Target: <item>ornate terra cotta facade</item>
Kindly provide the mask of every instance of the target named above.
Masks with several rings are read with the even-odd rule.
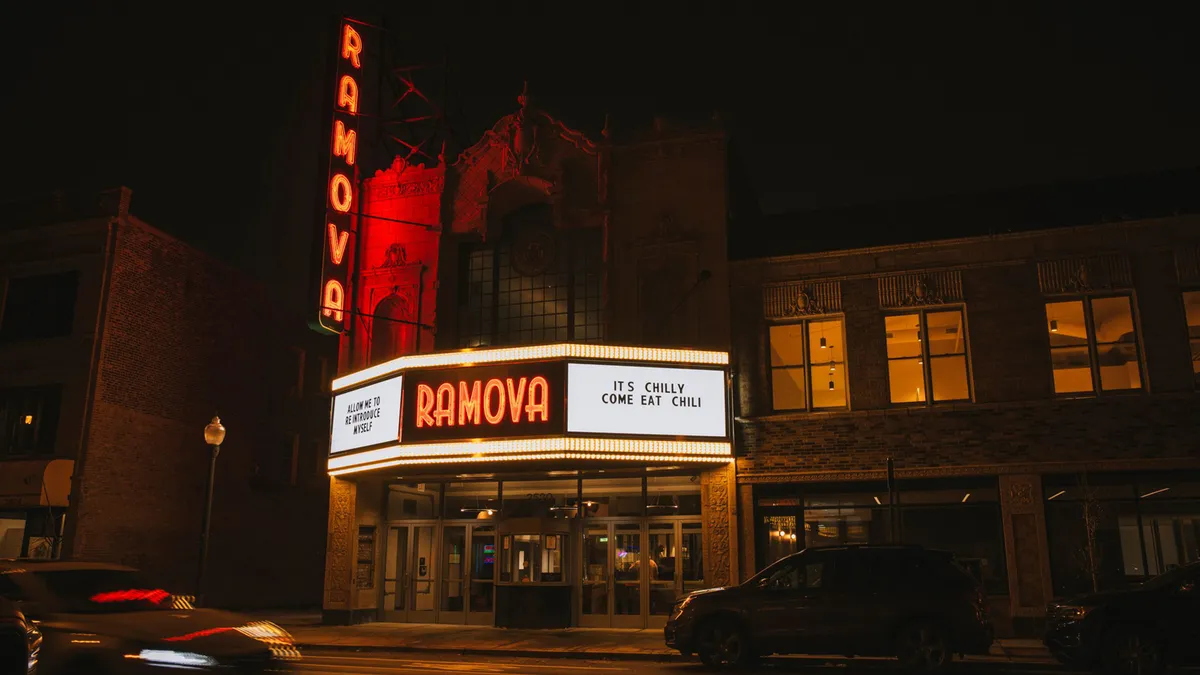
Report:
[[[433,166],[394,164],[366,181],[351,291],[358,313],[342,341],[339,374],[352,373],[403,355],[463,348],[575,342],[729,350],[726,173],[726,139],[717,124],[681,128],[659,121],[643,133],[620,135],[606,126],[596,138],[573,129],[539,108],[523,92],[516,112],[499,120],[474,146]],[[324,609],[329,622],[436,619],[411,606],[396,619],[394,585],[386,575],[395,567],[395,492],[389,481],[411,480],[416,501],[435,491],[445,503],[455,476],[392,474],[331,477]],[[673,536],[703,538],[703,584],[722,584],[739,577],[733,466],[693,473],[696,519],[676,526]],[[436,524],[433,536],[438,551],[452,549],[449,525]],[[655,482],[642,469],[620,480],[641,480],[653,493]],[[428,561],[420,548],[411,559],[416,575]],[[436,610],[443,621],[452,599],[441,599]],[[511,476],[488,472],[502,487]],[[580,614],[578,590],[573,611]]]

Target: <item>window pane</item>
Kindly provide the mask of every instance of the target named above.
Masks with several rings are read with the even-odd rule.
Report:
[[[770,326],[771,366],[801,365],[804,363],[803,346],[803,324],[789,324],[789,325]]]
[[[697,522],[684,522],[682,526],[682,556],[681,571],[685,591],[703,587],[704,580],[703,571],[703,553],[702,524]]]
[[[934,401],[966,400],[970,398],[968,384],[966,359],[965,355],[954,355],[931,358],[931,369],[932,385]],[[932,336],[932,327],[930,331]]]
[[[432,484],[395,484],[389,485],[387,505],[387,517],[392,520],[410,518],[435,518],[440,515],[439,500],[439,485]]]
[[[772,370],[773,406],[775,410],[796,410],[805,408],[804,367],[798,368],[777,368]]]
[[[612,479],[602,478],[600,479],[584,479],[583,484],[583,497],[588,517],[639,516],[644,514],[642,478],[620,478]]]
[[[1129,298],[1125,296],[1120,297],[1098,298],[1092,300],[1092,314],[1096,340],[1098,344],[1119,342],[1132,344],[1136,342],[1135,337],[1131,307]]]
[[[1082,300],[1051,303],[1046,304],[1047,323],[1051,347],[1070,346],[1085,346],[1087,342],[1087,333]]]
[[[828,321],[814,321],[809,323],[809,363],[816,365],[833,361],[840,361],[844,355],[842,340],[842,322],[838,320],[830,320]]]
[[[1051,355],[1055,392],[1059,394],[1067,393],[1088,392],[1093,391],[1093,383],[1087,346],[1056,348],[1051,350]]]
[[[1135,344],[1124,344],[1098,345],[1097,349],[1101,386],[1105,391],[1141,389],[1140,370]]]
[[[827,408],[838,408],[845,407],[847,399],[845,381],[845,369],[839,366],[832,366],[834,372],[830,372],[830,368],[822,365],[815,365],[812,370],[812,400],[814,409]]]
[[[921,356],[921,339],[918,314],[885,316],[886,341],[888,358],[912,357]]]
[[[701,515],[700,475],[682,475],[680,476],[651,476],[647,478],[647,515],[654,516]]]
[[[446,484],[444,497],[446,518],[488,519],[496,516],[500,508],[498,497],[498,482],[454,482]]]
[[[891,402],[896,403],[925,402],[924,383],[924,368],[922,359],[902,359],[900,360],[890,360],[888,366],[891,395]]]
[[[926,325],[929,335],[929,352],[931,356],[947,354],[965,354],[965,334],[961,310],[929,312],[926,315]]]

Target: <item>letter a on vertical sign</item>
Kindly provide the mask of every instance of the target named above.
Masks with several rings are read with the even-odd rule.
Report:
[[[321,263],[318,324],[322,332],[343,333],[353,313],[353,290],[350,286],[350,268],[355,262],[348,251],[350,240],[357,236],[359,201],[359,188],[357,165],[358,120],[360,107],[364,44],[358,23],[344,18],[338,27],[337,66],[333,82],[329,83],[333,104],[333,118],[329,127],[331,136],[327,140],[329,166],[325,186],[325,211],[320,230],[323,252]]]

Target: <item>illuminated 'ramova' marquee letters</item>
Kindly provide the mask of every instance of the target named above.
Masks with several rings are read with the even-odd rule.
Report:
[[[358,199],[356,166],[360,96],[359,82],[362,77],[363,38],[357,28],[349,20],[342,20],[339,34],[338,63],[334,95],[334,118],[332,122],[329,170],[325,191],[326,195],[325,224],[321,232],[324,254],[321,261],[319,326],[321,330],[333,333],[343,333],[348,319],[348,288],[350,259],[346,255],[349,238],[354,229],[354,208]]]
[[[523,414],[527,422],[547,422],[549,418],[549,385],[545,377],[535,376],[531,378],[522,377],[492,378],[487,380],[459,381],[456,388],[451,382],[441,383],[436,390],[428,384],[418,384],[416,388],[416,424],[418,428],[433,426],[480,426],[485,420],[488,425],[497,426],[508,416],[513,424],[520,424]]]
[[[564,363],[544,362],[412,371],[405,375],[402,442],[413,443],[465,439],[530,437],[560,434],[565,430],[564,385]]]

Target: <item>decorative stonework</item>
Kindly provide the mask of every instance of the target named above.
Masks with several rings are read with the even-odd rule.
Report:
[[[930,306],[963,301],[961,273],[955,270],[911,274],[905,274],[882,277],[878,280],[881,307],[888,308]]]
[[[1122,254],[1105,255],[1086,257],[1076,257],[1042,262],[1038,263],[1038,276],[1040,289],[1043,294],[1082,293],[1099,290],[1132,288],[1132,279],[1128,257]]]
[[[402,243],[393,243],[387,247],[384,259],[380,266],[381,268],[400,267],[408,264],[407,253],[406,249]]]
[[[369,198],[374,201],[380,201],[440,193],[444,187],[444,176],[440,175],[429,179],[409,182],[389,183],[370,186]]]
[[[842,303],[840,282],[834,281],[822,282],[791,282],[786,284],[766,286],[763,290],[764,317],[768,319],[780,319],[836,313],[842,312]]]
[[[1175,249],[1175,261],[1178,282],[1182,284],[1200,284],[1200,245]]]
[[[355,538],[356,534],[355,519],[356,485],[352,482],[331,477],[326,556],[325,588],[323,605],[325,609],[350,609],[353,557],[355,552]]]
[[[1025,474],[1098,472],[1195,470],[1200,464],[1200,460],[1183,457],[1162,459],[1099,460],[1082,464],[1075,462],[1054,462],[900,468],[895,469],[895,475],[900,478],[926,478],[968,476],[985,476]],[[737,478],[738,484],[756,484],[873,481],[886,480],[886,469],[874,470],[839,471],[739,472]]]
[[[1017,482],[1008,484],[1006,492],[1007,499],[1013,506],[1026,506],[1032,503],[1033,499],[1033,494],[1032,485],[1027,482]]]
[[[702,494],[704,501],[704,540],[706,545],[705,570],[705,580],[708,585],[713,587],[729,585],[732,581],[732,557],[735,553],[735,545],[732,541],[732,494],[731,490],[733,467],[729,465],[702,474]]]

